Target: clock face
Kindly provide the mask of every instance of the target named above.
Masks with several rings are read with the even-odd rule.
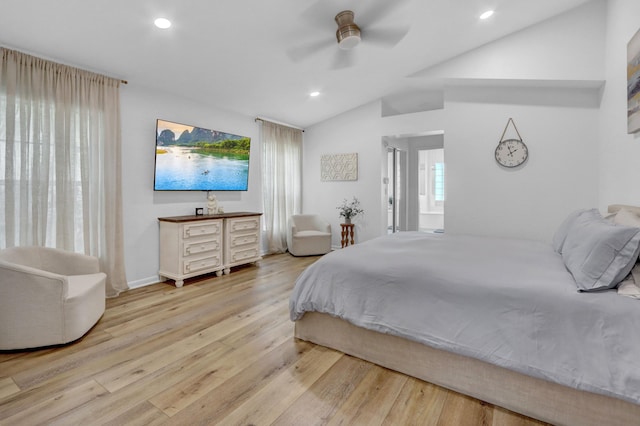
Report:
[[[495,151],[495,160],[501,165],[505,167],[511,168],[519,166],[527,160],[528,154],[528,150],[525,144],[521,140],[515,139],[509,139],[500,142]]]

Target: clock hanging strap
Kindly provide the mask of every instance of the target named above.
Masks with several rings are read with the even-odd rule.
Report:
[[[520,141],[522,141],[522,138],[512,118],[509,118],[499,142],[502,142],[506,133],[507,130],[510,123],[512,124],[517,134]]]

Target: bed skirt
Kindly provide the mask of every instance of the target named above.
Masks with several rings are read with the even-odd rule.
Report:
[[[295,337],[307,341],[334,349],[379,365],[461,393],[536,419],[559,425],[623,425],[636,424],[640,418],[640,405],[606,396],[579,390],[525,375],[475,359],[432,348],[414,341],[357,327],[345,321],[326,314],[307,312],[295,325]]]

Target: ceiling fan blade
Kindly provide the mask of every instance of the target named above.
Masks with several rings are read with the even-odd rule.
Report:
[[[336,70],[348,68],[354,65],[355,59],[355,50],[345,50],[337,48],[331,65],[331,69]]]
[[[407,34],[409,31],[409,27],[403,27],[401,28],[378,29],[362,30],[362,38],[364,43],[373,44],[387,48],[391,48],[398,44]]]
[[[302,12],[301,17],[308,25],[327,32],[329,34],[336,31],[336,25],[334,19],[337,12],[334,7],[328,7],[326,1],[318,0]]]
[[[294,62],[299,62],[304,60],[318,53],[319,51],[337,46],[335,41],[332,37],[331,39],[326,39],[309,42],[289,49],[286,52],[287,56]]]
[[[399,9],[408,3],[408,0],[384,0],[376,3],[375,7],[370,7],[362,11],[357,11],[355,15],[355,20],[361,28],[374,25],[385,18],[397,9]]]

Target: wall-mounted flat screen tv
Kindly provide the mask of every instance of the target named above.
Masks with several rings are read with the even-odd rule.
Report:
[[[249,158],[251,138],[158,119],[156,125],[156,144],[154,190],[159,191],[246,191],[248,187]]]

